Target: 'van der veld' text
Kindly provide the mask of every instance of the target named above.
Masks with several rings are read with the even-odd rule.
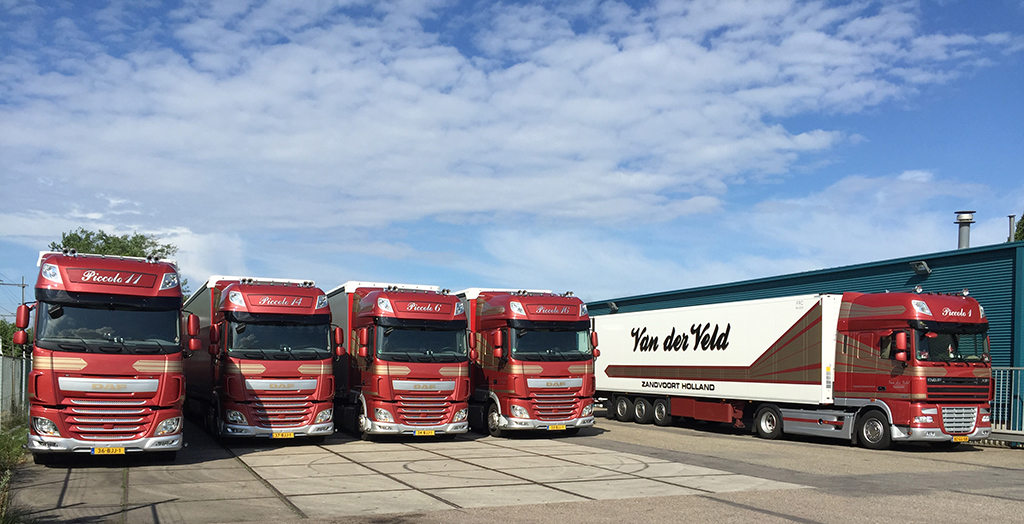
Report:
[[[728,340],[732,324],[727,324],[723,331],[717,323],[712,330],[710,322],[704,324],[693,324],[688,333],[680,331],[678,335],[674,326],[671,332],[661,340],[660,348],[664,351],[686,351],[690,348],[691,334],[693,342],[693,349],[705,351],[714,350],[726,350],[729,344]],[[632,329],[631,334],[634,339],[633,351],[651,352],[659,350],[659,337],[648,335],[646,327]]]

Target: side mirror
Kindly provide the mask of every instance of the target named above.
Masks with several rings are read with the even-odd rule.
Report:
[[[22,345],[27,344],[28,340],[27,333],[23,330],[18,330],[13,333],[12,340],[14,344],[18,345]]]
[[[358,341],[360,346],[368,346],[368,329],[365,327],[358,329]],[[360,356],[364,356],[361,353]]]
[[[215,357],[219,354],[219,349],[217,345],[215,344],[210,344],[208,348],[208,351],[210,355]],[[197,348],[198,350],[200,345],[198,339],[194,339],[197,343]],[[190,343],[191,345],[191,340]]]
[[[188,347],[189,351],[193,352],[197,351],[201,349],[202,345],[201,341],[199,339],[191,338],[188,342]]]
[[[477,361],[479,357],[478,353],[475,349],[471,349],[469,355],[471,360],[473,361]]]
[[[595,348],[593,350],[593,357],[596,358],[600,357],[601,353],[599,349]]]
[[[907,350],[907,333],[904,331],[900,331],[895,334],[896,350],[904,352]]]
[[[212,344],[216,344],[219,343],[219,332],[221,324],[219,323],[215,323],[210,326],[209,339]]]
[[[368,356],[368,347],[365,345],[360,345],[360,346],[358,350],[358,356],[361,358],[367,358]]]
[[[504,358],[504,354],[503,349],[499,346],[495,346],[493,352],[494,357],[498,359],[502,359]]]
[[[467,331],[468,344],[470,349],[472,350],[476,349],[477,344],[476,341],[476,336],[475,332],[469,331]]]
[[[503,347],[503,332],[499,329],[492,332],[491,337],[491,341],[492,345],[497,349]]]
[[[187,332],[190,337],[194,337],[199,335],[199,319],[197,315],[193,314],[189,314],[186,321],[187,328]]]
[[[895,360],[901,362],[905,363],[908,362],[908,356],[906,351],[898,351],[895,355]]]
[[[335,327],[333,331],[335,347],[335,353],[337,357],[343,356],[345,352],[343,336],[343,331],[341,327]]]
[[[592,331],[590,337],[591,344],[595,351],[598,346],[598,335],[597,333]]]
[[[18,305],[16,312],[16,317],[15,326],[18,328],[23,330],[29,326],[29,322],[30,308],[26,305]]]

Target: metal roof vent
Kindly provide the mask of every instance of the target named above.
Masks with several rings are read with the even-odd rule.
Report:
[[[970,247],[970,225],[974,223],[973,217],[974,211],[956,211],[956,220],[954,223],[959,225],[958,238],[958,249],[966,249]]]

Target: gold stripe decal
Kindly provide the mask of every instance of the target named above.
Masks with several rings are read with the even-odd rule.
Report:
[[[226,367],[226,373],[231,374],[259,375],[264,373],[266,371],[266,367],[260,364],[238,364],[234,362],[229,362]]]
[[[468,376],[468,369],[464,367],[452,366],[446,366],[439,369],[439,374],[444,377],[463,377]]]
[[[133,364],[133,368],[140,373],[182,373],[182,363],[179,361],[155,360],[138,360]]]
[[[75,357],[58,357],[54,356],[48,357],[39,357],[33,357],[33,370],[71,371],[80,371],[86,368],[87,363],[84,359]]]
[[[568,368],[568,372],[571,374],[592,374],[594,371],[592,362],[582,365],[570,365]]]
[[[298,372],[302,374],[312,375],[316,375],[325,374],[329,372],[328,365],[324,363],[319,363],[317,364],[303,364],[298,367]]]

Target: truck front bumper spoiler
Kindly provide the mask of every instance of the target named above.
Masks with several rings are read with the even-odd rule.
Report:
[[[463,421],[433,426],[414,426],[396,423],[388,423],[372,421],[363,418],[364,431],[369,434],[412,435],[439,435],[465,433],[468,431],[468,421]]]
[[[952,440],[953,436],[945,433],[940,428],[912,428],[905,426],[899,426],[893,425],[891,428],[891,436],[893,441],[908,442],[947,442]],[[969,441],[983,440],[989,438],[992,432],[992,428],[990,427],[979,427],[967,435]]]
[[[220,434],[224,437],[243,437],[270,438],[284,434],[290,434],[295,437],[303,437],[326,436],[334,433],[334,424],[332,420],[331,422],[297,427],[281,428],[271,428],[243,425],[228,424],[224,422]]]
[[[583,417],[564,421],[545,421],[530,419],[511,418],[504,415],[499,415],[499,421],[498,426],[503,430],[565,430],[577,428],[592,427],[596,419],[592,416]]]
[[[123,448],[126,453],[176,451],[183,449],[183,437],[181,433],[171,435],[130,440],[83,440],[71,438],[44,436],[29,434],[26,448],[33,453],[92,453],[95,448]]]

